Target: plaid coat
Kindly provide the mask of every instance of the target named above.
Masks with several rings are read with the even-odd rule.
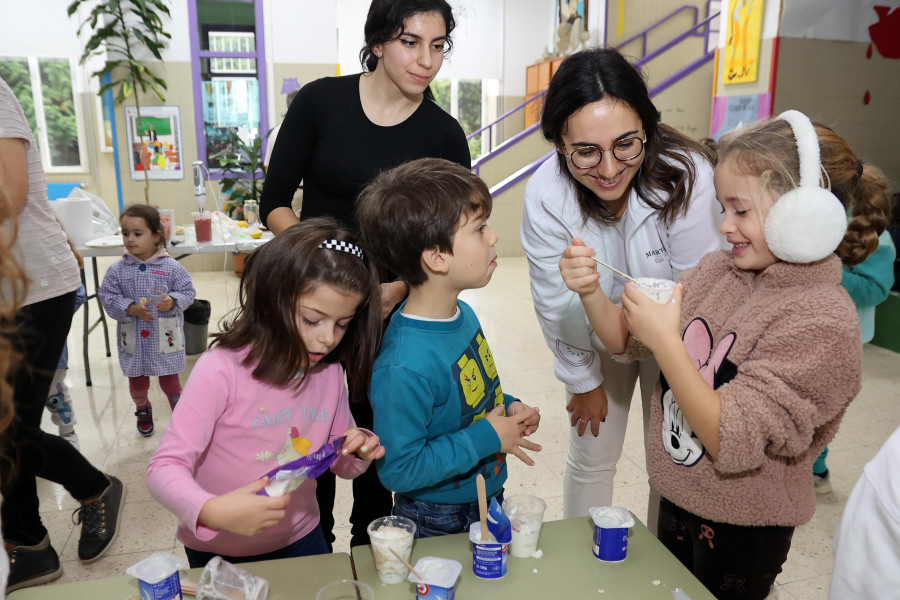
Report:
[[[184,321],[183,312],[194,300],[195,292],[191,278],[183,266],[164,251],[160,251],[146,262],[142,262],[126,252],[122,259],[108,268],[99,291],[100,300],[108,314],[117,321],[117,343],[120,365],[127,377],[168,375],[179,373],[186,368],[183,326]],[[175,305],[171,311],[160,311],[154,308],[154,319],[147,322],[127,314],[128,307],[150,296],[150,290],[159,283],[168,287],[168,295],[175,299]]]

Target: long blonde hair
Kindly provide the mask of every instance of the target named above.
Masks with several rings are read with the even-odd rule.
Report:
[[[19,359],[18,353],[13,349],[10,339],[16,329],[14,317],[26,295],[26,280],[24,272],[16,260],[13,250],[17,235],[17,216],[0,197],[0,281],[7,285],[8,296],[0,296],[0,480],[12,476],[15,466],[11,458],[8,443],[9,436],[3,435],[14,419],[14,409],[13,388],[9,381],[9,375]]]
[[[877,248],[879,237],[890,224],[891,206],[886,178],[880,169],[859,159],[845,140],[827,126],[813,122],[819,142],[823,181],[849,212],[850,218],[844,238],[835,252],[847,266],[860,263]],[[735,168],[743,174],[759,177],[762,188],[773,193],[777,197],[797,187],[799,180],[799,159],[796,142],[790,124],[782,119],[774,119],[730,132],[719,139],[717,150],[720,164],[733,154]]]

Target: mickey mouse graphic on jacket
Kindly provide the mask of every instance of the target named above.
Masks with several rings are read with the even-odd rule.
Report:
[[[736,334],[732,332],[724,337],[713,350],[713,338],[708,325],[702,318],[695,318],[687,327],[683,335],[683,340],[688,353],[705,381],[714,389],[731,380],[737,374],[737,366],[726,358],[734,343]],[[663,425],[662,436],[664,447],[676,464],[688,467],[695,465],[705,453],[704,447],[694,434],[690,425],[686,420],[663,374],[660,379],[663,414]]]

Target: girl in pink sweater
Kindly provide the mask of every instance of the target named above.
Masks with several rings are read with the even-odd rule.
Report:
[[[338,459],[330,467],[337,476],[354,479],[385,453],[376,435],[357,428],[350,413],[341,360],[347,365],[350,385],[366,385],[370,376],[381,324],[379,287],[375,269],[346,230],[330,219],[311,219],[289,228],[252,254],[247,260],[240,286],[240,308],[195,366],[159,446],[149,464],[146,479],[151,494],[179,518],[177,539],[184,544],[191,567],[203,566],[216,554],[233,563],[327,553],[315,497],[316,480],[304,481],[296,491],[275,498],[257,494],[269,481],[263,476],[273,468],[300,458],[341,436],[346,436]]]
[[[719,599],[760,600],[768,596],[787,556],[794,528],[810,520],[816,508],[811,465],[834,434],[847,407],[860,389],[862,352],[856,310],[841,284],[842,262],[861,262],[877,245],[877,239],[890,220],[885,181],[878,169],[862,165],[842,138],[798,112],[789,111],[772,120],[733,132],[721,138],[714,186],[724,214],[721,230],[733,249],[706,254],[697,266],[684,273],[670,300],[660,304],[629,283],[618,307],[598,288],[594,251],[576,239],[564,253],[559,266],[567,287],[579,293],[593,328],[609,350],[627,361],[652,351],[662,370],[653,400],[648,445],[648,475],[662,495],[657,536]]]

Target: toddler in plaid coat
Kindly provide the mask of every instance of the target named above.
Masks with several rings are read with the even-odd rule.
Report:
[[[117,343],[120,365],[129,382],[129,389],[136,406],[137,428],[142,435],[151,436],[154,431],[151,405],[148,398],[149,376],[157,376],[173,411],[182,391],[178,375],[186,366],[183,326],[183,312],[194,300],[195,292],[190,276],[181,264],[169,256],[165,248],[165,236],[158,212],[155,208],[144,205],[132,205],[124,210],[120,219],[124,244],[126,248],[123,258],[108,268],[99,292],[102,303],[108,314],[117,321]]]

